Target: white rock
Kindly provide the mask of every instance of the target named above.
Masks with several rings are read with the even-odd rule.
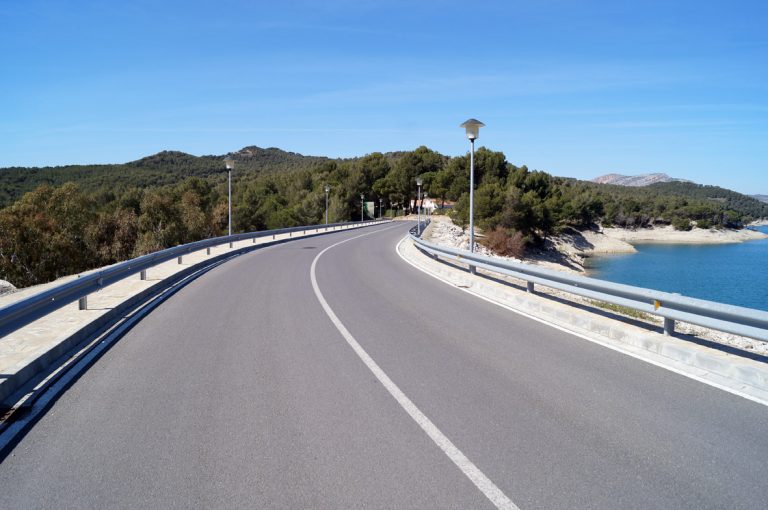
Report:
[[[4,280],[0,280],[0,295],[2,295],[14,292],[17,290],[15,286]]]

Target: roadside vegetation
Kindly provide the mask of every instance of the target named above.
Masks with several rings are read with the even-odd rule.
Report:
[[[651,315],[628,307],[600,301],[588,300],[589,303],[596,307],[632,318],[649,322],[653,322],[655,318]]]
[[[197,157],[177,152],[163,152],[129,164],[111,165],[0,169],[0,268],[0,278],[22,288],[175,245],[225,234],[227,223],[226,175],[220,156]],[[568,227],[591,228],[597,225],[641,228],[656,225],[674,225],[677,229],[739,227],[755,218],[768,217],[768,204],[722,188],[685,183],[662,183],[642,188],[628,188],[562,178],[509,163],[503,153],[481,148],[476,152],[475,222],[488,233],[488,246],[501,253],[521,258],[525,249]],[[326,184],[330,185],[329,221],[348,221],[360,215],[360,193],[378,205],[380,198],[390,215],[410,205],[417,195],[416,176],[424,179],[424,190],[439,204],[456,203],[450,213],[455,222],[465,226],[468,220],[469,156],[447,157],[425,147],[398,153],[373,153],[360,158],[336,159],[309,157],[274,149],[247,147],[234,154],[236,164],[233,176],[233,225],[236,232],[260,230],[324,222]]]

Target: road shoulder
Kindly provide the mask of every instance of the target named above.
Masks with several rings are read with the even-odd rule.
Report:
[[[680,338],[671,338],[647,329],[617,316],[599,315],[591,311],[550,298],[528,293],[487,275],[472,275],[461,265],[436,260],[425,254],[405,237],[396,246],[397,253],[407,263],[438,280],[517,313],[598,344],[761,404],[768,405],[768,367],[765,363],[687,341]]]

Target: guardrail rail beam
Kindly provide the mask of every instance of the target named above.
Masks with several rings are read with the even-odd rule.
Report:
[[[663,318],[664,335],[675,335],[675,322],[680,321],[711,329],[768,342],[768,312],[760,310],[714,302],[651,289],[626,285],[582,276],[572,275],[523,263],[479,255],[469,251],[437,245],[411,234],[410,238],[421,251],[434,257],[441,256],[473,267],[477,267],[525,281],[527,292],[534,292],[534,283],[588,298],[630,308],[634,310]]]
[[[75,279],[65,283],[51,287],[37,294],[20,300],[0,308],[0,338],[68,304],[78,301],[78,309],[87,310],[87,296],[91,293],[139,272],[141,280],[146,280],[147,269],[176,258],[178,264],[182,264],[184,254],[205,249],[208,256],[212,248],[228,243],[231,249],[235,241],[270,237],[275,240],[277,235],[288,233],[291,238],[293,232],[304,232],[320,226],[312,225],[246,233],[202,240],[170,248],[142,256],[85,274],[81,274]],[[348,227],[356,228],[377,223],[356,221],[327,225],[334,229]]]

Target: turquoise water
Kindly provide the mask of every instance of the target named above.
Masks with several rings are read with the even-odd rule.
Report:
[[[764,310],[768,310],[768,239],[723,245],[686,245],[642,244],[634,245],[639,253],[596,257],[589,259],[590,276],[610,281],[682,294],[687,296]],[[757,227],[762,231],[768,233],[768,227]]]

